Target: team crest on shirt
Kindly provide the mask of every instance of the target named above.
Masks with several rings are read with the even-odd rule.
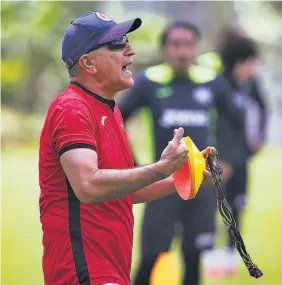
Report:
[[[106,21],[111,21],[113,20],[104,14],[97,12],[96,13],[97,17],[98,17],[103,20]]]
[[[192,95],[194,100],[199,103],[205,105],[210,104],[213,99],[213,93],[206,87],[199,87],[195,89]]]
[[[162,99],[165,98],[169,97],[173,95],[173,89],[169,86],[164,86],[166,87],[161,87],[157,89],[156,94],[157,97]]]

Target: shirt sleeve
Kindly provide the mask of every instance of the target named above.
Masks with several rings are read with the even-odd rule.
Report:
[[[222,76],[218,76],[215,81],[215,91],[216,97],[215,106],[217,111],[219,115],[223,117],[228,121],[229,121],[234,128],[242,128],[244,125],[244,112],[238,108],[236,106],[233,102],[232,97],[233,93],[232,89],[229,84]]]
[[[117,103],[121,112],[124,121],[128,121],[126,120],[134,113],[142,107],[147,106],[148,104],[148,90],[147,86],[148,84],[148,80],[145,76],[144,74],[140,74],[135,80],[135,83],[133,87],[129,89],[123,94],[122,93],[117,102]]]
[[[85,103],[78,99],[70,99],[65,102],[61,102],[53,111],[52,134],[53,147],[60,156],[67,151],[71,149],[78,148],[87,148],[92,149],[96,151],[97,144],[96,139],[97,133],[97,129],[95,123],[95,119],[90,110],[89,106]]]
[[[261,113],[260,120],[260,125],[261,139],[264,141],[266,137],[266,131],[267,113],[267,104],[266,104],[264,96],[262,87],[259,85],[259,81],[256,79],[255,78],[252,82],[253,86],[253,92],[251,92],[251,95],[253,95],[254,99],[257,103],[260,109],[260,115]]]

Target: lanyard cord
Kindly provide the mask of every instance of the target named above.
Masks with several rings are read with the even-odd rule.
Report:
[[[237,229],[235,220],[230,207],[225,197],[222,189],[220,184],[221,180],[221,176],[223,172],[222,168],[220,166],[218,158],[218,154],[217,153],[214,155],[209,154],[207,157],[207,164],[209,168],[212,175],[213,181],[213,188],[217,202],[217,206],[223,221],[228,230],[229,236],[233,241],[235,245],[251,276],[257,278],[261,277],[263,274],[259,268],[252,262],[251,258],[247,252],[245,246],[244,242],[238,229]]]

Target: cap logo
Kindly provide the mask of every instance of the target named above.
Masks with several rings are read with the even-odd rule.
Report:
[[[98,17],[103,20],[106,21],[111,21],[113,20],[104,14],[97,12],[96,13],[97,17]]]

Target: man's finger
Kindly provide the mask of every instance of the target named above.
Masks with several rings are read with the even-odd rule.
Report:
[[[204,157],[206,157],[210,152],[211,147],[208,147],[206,148],[202,151],[201,152]]]
[[[206,185],[212,185],[213,183],[212,176],[210,172],[206,170],[204,170],[204,179],[203,183]]]
[[[206,157],[209,153],[213,155],[216,153],[216,149],[213,147],[209,147],[211,146],[208,147],[202,151],[201,152],[204,157]]]
[[[204,173],[204,177],[207,178],[212,177],[211,173],[207,170],[205,168]]]
[[[210,149],[210,153],[213,155],[216,154],[216,150],[215,147],[211,147]]]
[[[173,143],[179,143],[180,141],[183,137],[184,133],[184,129],[180,127],[181,128],[176,129],[174,133],[174,136],[172,140]]]

